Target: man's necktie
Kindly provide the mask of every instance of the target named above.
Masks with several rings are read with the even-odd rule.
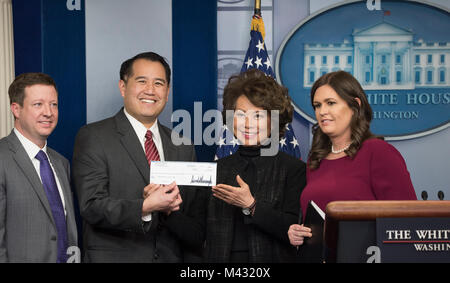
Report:
[[[152,138],[152,133],[149,129],[146,133],[145,138],[146,138],[145,145],[145,153],[150,166],[151,165],[151,161],[160,161],[160,157],[158,151],[154,142]]]
[[[35,157],[40,161],[40,174],[45,192],[50,205],[57,232],[57,249],[58,247],[57,262],[60,263],[65,263],[67,260],[67,254],[66,254],[68,246],[67,233],[67,228],[64,210],[59,192],[57,186],[54,175],[46,154],[42,150],[41,149]]]

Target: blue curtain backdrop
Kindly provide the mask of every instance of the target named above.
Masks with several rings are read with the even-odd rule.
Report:
[[[48,140],[49,145],[71,161],[75,136],[79,128],[86,123],[86,80],[85,47],[85,23],[84,0],[81,1],[81,10],[69,11],[66,6],[66,1],[52,0],[12,0],[13,8],[14,46],[15,58],[15,76],[27,72],[41,72],[46,73],[53,77],[58,87],[59,103],[59,120],[58,125]]]
[[[80,127],[86,124],[86,76],[85,1],[81,0],[81,10],[67,10],[66,1],[54,0],[13,0],[13,8],[16,75],[26,72],[46,72],[54,78],[58,87],[60,116],[58,126],[48,141],[50,146],[71,160],[75,135]],[[173,110],[183,109],[189,111],[193,124],[194,118],[194,101],[202,102],[203,112],[217,108],[217,2],[200,0],[172,0],[173,35]],[[212,161],[216,148],[202,145],[196,146],[198,159],[202,161]],[[205,123],[202,130],[209,125]]]
[[[186,110],[190,113],[191,119],[191,139],[194,140],[194,102],[202,102],[203,113],[211,109],[217,109],[217,1],[192,0],[188,1],[184,0],[172,0],[173,45],[173,111],[180,109]],[[199,161],[212,161],[215,153],[215,146],[196,145],[197,157]],[[209,124],[203,124],[203,130]]]

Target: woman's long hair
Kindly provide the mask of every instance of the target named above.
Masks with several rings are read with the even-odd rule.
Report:
[[[351,139],[352,143],[345,152],[349,156],[353,158],[356,154],[364,141],[370,138],[378,138],[383,139],[383,137],[375,136],[370,130],[370,123],[372,119],[372,110],[365,93],[358,81],[349,73],[342,71],[336,71],[324,75],[317,80],[312,87],[311,92],[311,104],[313,106],[314,96],[318,88],[325,85],[329,86],[344,100],[354,113],[351,120]],[[313,137],[312,146],[308,158],[308,167],[313,170],[318,168],[322,159],[331,153],[331,141],[328,135],[324,134],[320,128],[317,122],[312,129]],[[361,102],[360,106],[355,98],[358,98]]]

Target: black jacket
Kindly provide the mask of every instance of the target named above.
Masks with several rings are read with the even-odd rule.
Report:
[[[245,216],[244,224],[249,225],[248,234],[249,262],[295,262],[296,249],[290,245],[287,233],[290,225],[298,223],[300,207],[300,195],[306,184],[306,168],[305,163],[290,156],[283,152],[279,152],[274,156],[258,156],[253,159],[256,169],[256,186],[249,187],[256,201],[254,216]],[[206,227],[206,233],[205,262],[229,262],[232,243],[236,208],[210,195],[207,212]],[[218,161],[218,173],[217,182],[237,187],[236,175],[241,174],[249,163],[240,150],[234,154]]]

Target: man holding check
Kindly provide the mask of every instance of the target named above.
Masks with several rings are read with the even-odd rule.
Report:
[[[151,161],[196,161],[193,145],[174,145],[171,140],[171,131],[158,122],[157,118],[167,104],[170,87],[170,68],[164,58],[153,52],[139,54],[121,64],[119,89],[124,100],[124,107],[113,117],[87,125],[80,129],[75,142],[73,161],[73,175],[80,206],[80,211],[84,221],[83,231],[84,261],[89,262],[180,262],[197,260],[195,253],[202,246],[204,209],[197,204],[203,204],[204,193],[201,188],[189,187],[178,187],[175,182],[168,185],[150,184],[150,169]]]

